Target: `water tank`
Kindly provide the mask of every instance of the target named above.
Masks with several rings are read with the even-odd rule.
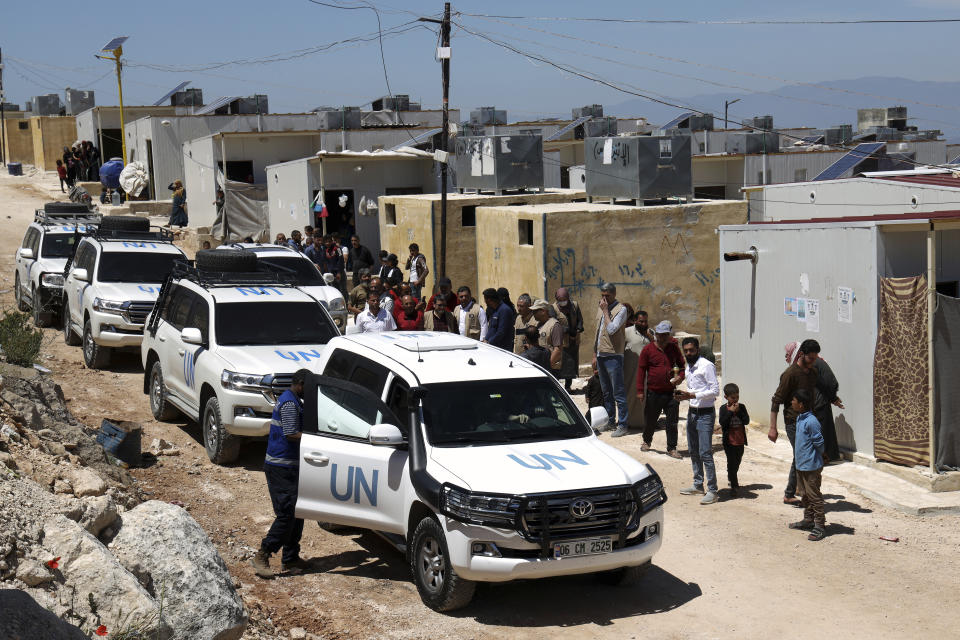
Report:
[[[586,106],[574,108],[572,110],[572,118],[575,120],[581,117],[590,116],[590,117],[599,118],[603,117],[603,106],[599,104],[595,104]]]
[[[503,125],[507,124],[507,112],[504,110],[498,110],[494,107],[480,107],[479,109],[471,111],[470,118],[471,123],[482,125]]]
[[[462,189],[500,192],[504,190],[542,190],[544,186],[543,153],[542,137],[535,135],[498,135],[494,136],[460,136],[456,139],[454,163],[457,179],[457,186]]]
[[[409,95],[405,94],[395,94],[391,96],[384,96],[373,101],[371,105],[373,111],[389,110],[400,111],[410,111],[410,102]]]
[[[203,98],[202,89],[198,88],[187,88],[173,94],[170,99],[171,106],[188,106],[199,107],[204,105]]]
[[[586,191],[588,196],[643,200],[692,195],[693,191],[691,167],[691,135],[679,135],[606,137],[588,138],[585,142]]]
[[[76,115],[95,106],[95,99],[93,90],[79,90],[68,88],[65,91],[66,115]]]
[[[47,94],[45,95],[35,96],[30,103],[32,106],[31,110],[34,116],[59,116],[61,107],[60,99],[58,94]]]

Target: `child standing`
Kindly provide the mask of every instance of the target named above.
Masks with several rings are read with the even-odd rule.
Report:
[[[600,385],[597,367],[595,361],[593,364],[593,375],[589,378],[585,388],[585,393],[588,404],[588,408],[585,413],[589,423],[589,412],[591,408],[598,406],[603,406],[603,394]]]
[[[736,384],[730,383],[725,385],[723,390],[727,403],[719,409],[719,421],[722,431],[722,441],[727,463],[727,472],[731,497],[737,497],[739,488],[738,472],[742,459],[746,442],[746,434],[745,427],[749,422],[749,416],[745,405],[739,403],[739,389]]]
[[[823,465],[824,441],[820,424],[812,413],[812,398],[809,391],[802,389],[795,392],[791,402],[791,408],[798,413],[795,441],[795,462],[798,480],[798,487],[802,496],[801,505],[804,509],[804,519],[788,526],[793,529],[811,530],[807,540],[819,542],[825,535],[825,526],[824,503],[821,491],[821,476]]]
[[[67,171],[61,159],[57,159],[56,162],[58,176],[60,182],[61,192],[65,192],[64,185],[67,179]]]

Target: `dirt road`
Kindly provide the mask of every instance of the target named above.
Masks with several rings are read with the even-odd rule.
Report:
[[[299,626],[327,638],[492,638],[496,637],[649,638],[954,637],[960,617],[954,605],[960,564],[960,529],[957,516],[910,517],[883,507],[828,479],[822,488],[827,500],[828,537],[819,543],[808,542],[803,534],[785,527],[801,513],[780,503],[787,469],[747,450],[740,475],[744,497],[701,508],[696,499],[678,495],[678,489],[690,483],[690,462],[666,458],[662,432],[654,441],[655,452],[641,453],[639,435],[612,442],[659,472],[667,488],[664,542],[652,572],[634,588],[607,588],[588,576],[489,586],[479,589],[473,605],[449,615],[439,615],[421,605],[403,558],[373,535],[333,535],[308,522],[301,554],[313,563],[308,575],[260,581],[245,562],[271,522],[270,505],[261,469],[264,445],[248,445],[237,465],[221,469],[207,462],[196,424],[155,422],[151,417],[137,354],[117,358],[108,372],[85,370],[79,349],[64,345],[60,332],[47,329],[41,361],[62,386],[75,416],[94,427],[105,417],[138,421],[144,424],[146,444],[158,436],[175,444],[183,453],[132,472],[155,499],[182,501],[210,535],[239,583],[253,623],[245,638],[287,636],[287,629]],[[12,308],[13,256],[36,206],[49,199],[23,178],[0,177],[0,218],[6,231],[0,237],[0,304]],[[882,542],[880,535],[899,536],[899,543]],[[722,451],[717,454],[718,469],[725,469]],[[767,408],[751,407],[758,415]]]

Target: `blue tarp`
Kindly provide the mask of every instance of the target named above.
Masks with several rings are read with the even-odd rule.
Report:
[[[101,165],[100,172],[100,180],[102,185],[109,188],[116,189],[120,188],[119,177],[124,165],[123,161],[118,158],[113,158]]]

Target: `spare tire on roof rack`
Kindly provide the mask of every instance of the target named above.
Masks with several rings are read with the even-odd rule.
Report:
[[[89,207],[85,204],[72,202],[48,202],[43,207],[43,211],[47,213],[54,213],[63,214],[67,213],[88,214],[90,213]]]
[[[137,216],[103,216],[99,226],[102,231],[118,231],[141,232],[150,232],[150,219]]]
[[[197,252],[195,262],[197,269],[202,270],[220,272],[252,272],[257,270],[257,256],[255,252],[244,250],[219,250],[201,250]]]

